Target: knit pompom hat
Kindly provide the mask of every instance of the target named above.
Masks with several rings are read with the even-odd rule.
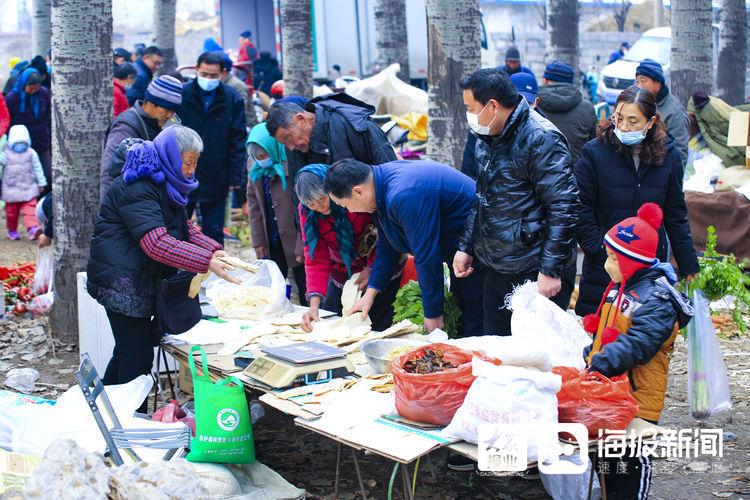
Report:
[[[651,267],[658,262],[656,255],[659,237],[658,232],[663,220],[663,211],[656,203],[646,203],[637,211],[637,216],[628,218],[613,226],[606,234],[604,238],[604,244],[610,249],[617,254],[619,268],[623,278],[618,291],[615,313],[611,322],[602,332],[602,345],[614,340],[619,333],[613,326],[620,308],[622,297],[625,292],[627,280],[633,276],[639,270]],[[601,321],[601,311],[608,295],[614,286],[614,282],[610,282],[603,296],[596,313],[587,315],[583,319],[583,328],[590,333],[595,334]]]

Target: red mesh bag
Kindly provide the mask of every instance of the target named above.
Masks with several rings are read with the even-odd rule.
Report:
[[[489,362],[499,365],[500,361],[477,352],[463,350],[447,344],[437,343],[422,347],[401,355],[392,361],[392,369],[396,408],[401,416],[411,420],[445,426],[449,424],[457,410],[463,403],[467,393],[475,378],[472,374],[472,357],[477,357]],[[439,372],[426,374],[410,373],[404,370],[403,366],[408,361],[422,356],[427,349],[442,351],[444,360],[456,366]]]
[[[558,399],[558,418],[560,423],[581,423],[587,427],[590,438],[599,438],[599,429],[618,430],[624,430],[635,417],[638,411],[638,404],[631,392],[629,380],[627,375],[619,375],[611,379],[597,372],[583,372],[573,367],[555,367],[551,370],[562,377],[562,386],[557,395]]]

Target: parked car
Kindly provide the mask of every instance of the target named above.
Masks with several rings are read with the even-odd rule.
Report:
[[[614,104],[621,91],[634,84],[636,68],[643,59],[649,58],[657,61],[662,65],[667,83],[669,82],[671,39],[671,27],[659,27],[647,31],[634,43],[629,51],[620,59],[602,69],[598,84],[597,91],[599,99],[611,105]]]

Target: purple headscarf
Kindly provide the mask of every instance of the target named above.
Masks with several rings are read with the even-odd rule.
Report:
[[[193,176],[189,179],[185,177],[182,171],[182,158],[172,126],[161,132],[153,142],[146,141],[133,145],[128,151],[125,163],[122,172],[126,183],[131,184],[137,180],[144,178],[148,178],[156,184],[162,184],[166,179],[166,184],[169,201],[174,206],[185,207],[188,201],[188,195],[199,186],[198,182]]]

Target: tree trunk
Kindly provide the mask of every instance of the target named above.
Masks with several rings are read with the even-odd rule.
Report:
[[[86,269],[94,220],[98,208],[99,164],[101,152],[101,140],[110,121],[113,95],[112,82],[112,0],[52,0],[52,23],[55,27],[52,37],[54,71],[52,75],[52,140],[54,211],[55,299],[51,313],[50,326],[55,337],[71,340],[78,339],[77,292],[77,273]]]
[[[177,68],[177,61],[175,51],[175,24],[176,0],[154,0],[154,21],[155,45],[161,49],[163,56],[163,63],[158,72],[159,75],[168,74]]]
[[[711,89],[713,72],[712,55],[712,5],[711,0],[680,0],[672,3],[671,22],[671,89],[676,98],[685,106],[690,96],[699,91],[710,93]]]
[[[468,129],[462,95],[459,85],[461,78],[480,68],[480,47],[481,33],[480,16],[478,0],[426,0],[428,31],[428,133],[427,154],[432,160],[447,164],[460,169]]]
[[[548,61],[557,60],[562,61],[572,66],[577,75],[578,71],[579,17],[577,0],[547,0],[547,43],[546,48]]]
[[[284,89],[286,95],[296,94],[312,99],[313,86],[312,20],[310,0],[281,0],[280,8],[282,43],[282,56]]]
[[[399,78],[410,84],[408,41],[406,18],[406,0],[376,0],[374,7],[375,57],[375,71],[380,71],[394,63],[400,63]]]
[[[720,24],[719,47],[717,77],[718,96],[732,105],[745,103],[745,79],[747,56],[747,25],[744,0],[723,0],[720,15]]]
[[[664,26],[664,11],[663,0],[654,0],[653,21],[655,27],[659,27]]]
[[[51,0],[33,0],[32,5],[33,10],[32,23],[32,56],[40,55],[45,56],[47,52],[51,47]]]

